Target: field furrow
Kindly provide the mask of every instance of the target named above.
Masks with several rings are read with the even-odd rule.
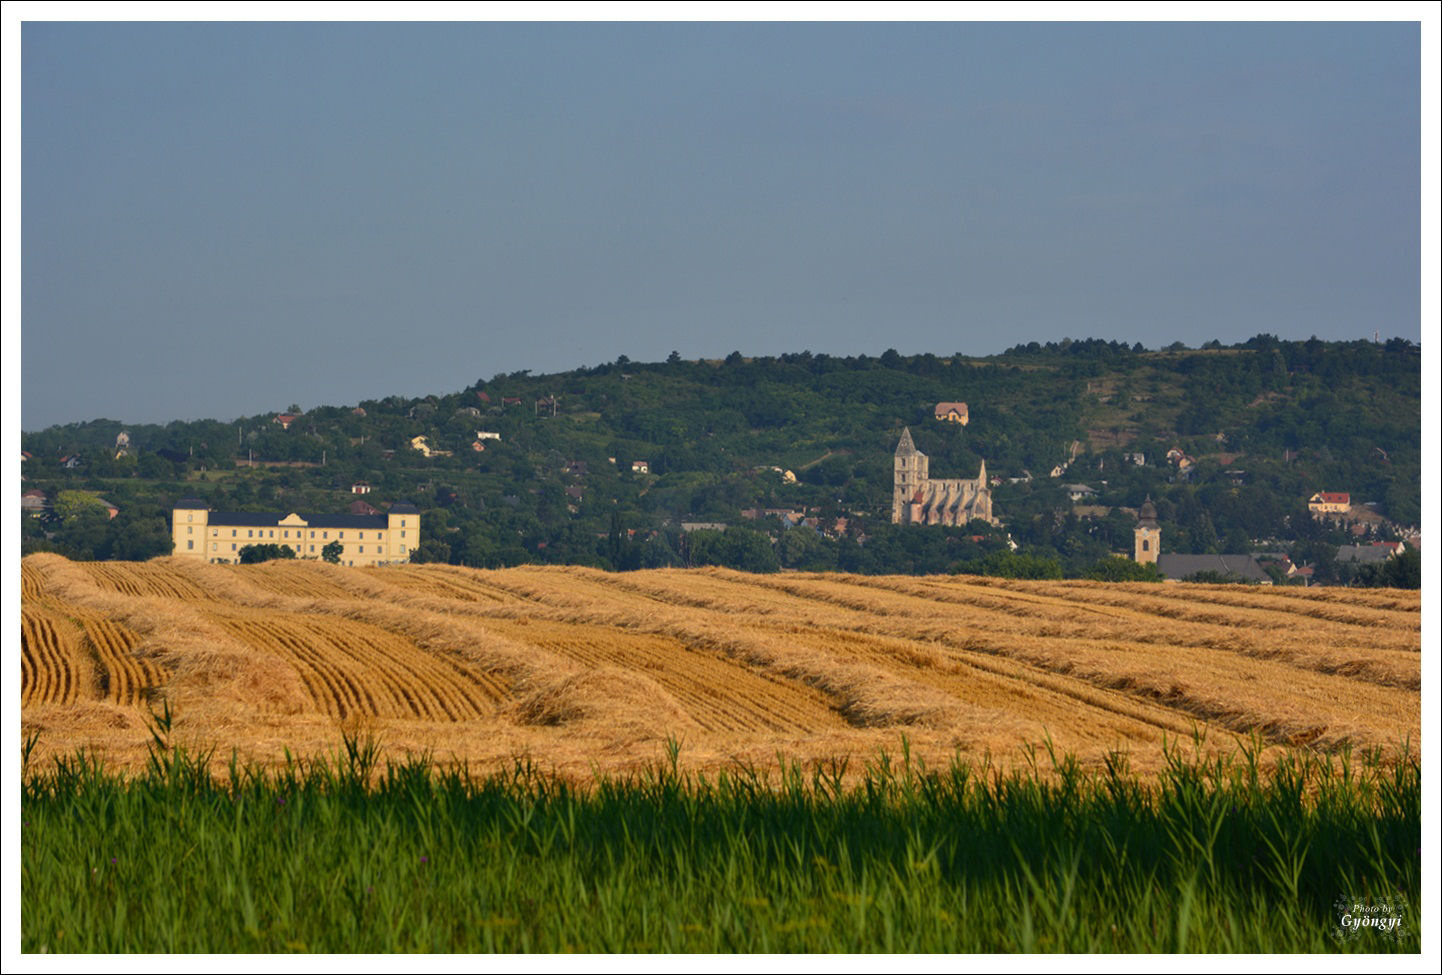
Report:
[[[98,667],[105,675],[103,682],[107,699],[121,705],[138,707],[149,700],[149,693],[166,682],[168,674],[164,668],[149,660],[137,657],[131,652],[140,642],[139,636],[125,626],[103,618],[85,618],[83,625],[86,639],[95,657]]]
[[[82,645],[77,627],[68,619],[51,611],[32,606],[22,606],[22,685],[21,690],[22,704],[68,704],[96,697],[95,674]]]
[[[796,732],[843,728],[845,723],[819,692],[769,679],[708,652],[695,652],[680,641],[647,633],[616,631],[604,626],[532,620],[524,623],[488,621],[485,627],[512,640],[536,646],[591,667],[611,666],[641,671],[677,699],[703,730]]]
[[[223,618],[223,623],[247,644],[278,653],[298,668],[320,712],[342,718],[357,714],[375,717],[406,718],[444,722],[472,719],[494,711],[494,701],[501,696],[493,679],[477,679],[460,664],[420,649],[404,638],[350,620],[273,612]]]
[[[1421,605],[1417,593],[1001,580],[970,577],[880,577],[815,573],[753,575],[720,569],[610,573],[575,566],[479,570],[437,565],[356,569],[303,561],[232,567],[174,558],[142,563],[72,563],[52,554],[22,561],[21,685],[25,722],[139,763],[148,737],[149,708],[158,694],[181,704],[180,724],[195,741],[216,740],[266,760],[334,747],[341,722],[363,721],[392,745],[488,763],[522,754],[584,775],[597,766],[631,768],[675,735],[717,768],[734,759],[767,761],[779,751],[813,757],[872,754],[905,734],[914,753],[940,765],[956,754],[1010,761],[1043,736],[1093,762],[1120,747],[1138,768],[1158,767],[1162,737],[1188,736],[1197,727],[1292,747],[1377,746],[1391,753],[1420,737]]]

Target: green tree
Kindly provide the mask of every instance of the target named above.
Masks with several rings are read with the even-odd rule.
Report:
[[[1225,573],[1214,570],[1201,570],[1180,580],[1186,582],[1212,584],[1238,584],[1247,581],[1235,573]]]
[[[1016,553],[1006,549],[999,549],[982,558],[961,565],[958,570],[964,574],[1023,579],[1059,579],[1063,577],[1061,564],[1057,559],[1026,553]]]
[[[1421,555],[1417,550],[1409,549],[1397,556],[1387,559],[1384,563],[1365,565],[1359,569],[1354,580],[1356,585],[1367,587],[1384,587],[1414,589],[1421,589]]]
[[[1100,581],[1113,582],[1163,582],[1164,578],[1157,566],[1151,563],[1139,563],[1123,557],[1112,556],[1096,562],[1082,574],[1083,578]]]
[[[271,543],[253,544],[243,546],[239,551],[239,563],[244,564],[256,564],[279,559],[292,559],[296,557],[295,552],[291,546]],[[338,558],[330,561],[338,561]]]
[[[321,553],[324,561],[331,563],[339,563],[343,552],[343,544],[338,540],[331,542],[324,546]]]
[[[411,561],[415,563],[446,563],[450,561],[451,549],[448,543],[435,539],[429,539],[422,542],[411,555]]]
[[[98,550],[103,549],[110,527],[110,513],[95,495],[79,491],[68,490],[59,492],[53,503],[53,516],[58,525],[54,533],[54,541],[63,552],[72,558],[87,559],[102,557]]]
[[[63,526],[89,514],[99,513],[108,519],[108,512],[98,497],[88,492],[72,490],[62,490],[55,497],[52,507],[55,516]]]

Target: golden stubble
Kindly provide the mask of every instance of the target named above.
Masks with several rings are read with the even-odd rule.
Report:
[[[943,768],[953,757],[1013,766],[1044,740],[1093,768],[1121,750],[1139,772],[1161,767],[1163,743],[1205,730],[1209,747],[1224,751],[1251,737],[1279,747],[1417,749],[1420,735],[1420,594],[1415,592],[1015,581],[962,577],[880,577],[801,573],[762,576],[717,569],[609,573],[568,566],[488,571],[436,565],[357,569],[304,561],[228,567],[169,557],[145,563],[75,563],[43,553],[22,562],[22,696],[24,728],[39,734],[33,761],[83,748],[122,768],[143,766],[151,738],[150,710],[167,700],[174,716],[171,742],[265,765],[335,753],[346,734],[372,737],[395,759],[418,753],[483,771],[521,758],[573,778],[635,770],[661,760],[670,740],[681,742],[681,762],[694,771],[847,761],[854,769],[885,752]]]

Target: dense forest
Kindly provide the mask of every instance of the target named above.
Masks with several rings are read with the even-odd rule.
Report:
[[[1338,545],[1387,538],[1420,524],[1421,350],[1409,341],[1293,342],[1262,334],[1240,345],[1152,349],[1099,340],[1029,343],[992,357],[797,354],[639,363],[620,355],[614,362],[554,375],[498,374],[450,394],[284,410],[235,420],[135,425],[104,419],[24,433],[24,490],[45,492],[22,516],[24,551],[53,550],[76,558],[141,559],[169,553],[168,515],[177,498],[194,494],[225,510],[339,512],[358,500],[351,487],[363,481],[376,508],[407,500],[421,508],[424,539],[416,559],[489,567],[531,563],[584,564],[613,569],[718,563],[760,572],[788,568],[876,573],[977,572],[1013,576],[1127,578],[1140,569],[1115,557],[1130,553],[1137,508],[1149,495],[1156,505],[1165,552],[1286,552],[1320,581],[1348,581],[1357,573],[1336,559]],[[935,477],[975,477],[984,459],[1000,526],[904,527],[890,525],[893,450],[908,425]],[[1346,527],[1312,519],[1305,500],[1320,490],[1348,492],[1366,517]],[[937,401],[968,402],[970,421],[965,427],[931,417]]]

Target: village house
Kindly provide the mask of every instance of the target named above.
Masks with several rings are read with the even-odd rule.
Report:
[[[273,418],[272,422],[280,424],[284,430],[288,430],[289,426],[299,417],[297,415],[287,414],[276,414]]]
[[[783,526],[789,528],[802,524],[805,520],[805,512],[792,509],[770,508],[765,509],[757,508],[742,509],[740,515],[747,520],[758,520],[770,517],[777,517]]]
[[[937,421],[951,422],[966,426],[969,422],[968,405],[964,402],[938,402],[934,408],[933,415]]]
[[[361,495],[368,494],[371,489],[370,485],[366,482],[361,481],[352,484],[350,488],[351,494]]]
[[[648,461],[642,460],[637,461],[633,461],[631,465],[631,470],[633,473],[650,474]]]
[[[1314,568],[1300,566],[1293,562],[1285,552],[1262,552],[1254,556],[1259,566],[1270,574],[1270,570],[1275,569],[1288,579],[1299,578],[1309,583],[1314,573]]]
[[[1177,581],[1187,579],[1200,573],[1207,573],[1264,585],[1272,585],[1272,579],[1250,554],[1169,554],[1158,556],[1157,566],[1168,581]]]
[[[1376,542],[1364,545],[1344,545],[1338,547],[1336,559],[1338,563],[1374,564],[1384,562],[1401,554],[1406,548],[1405,542]]]
[[[1350,494],[1346,492],[1333,492],[1319,491],[1309,498],[1308,503],[1309,510],[1314,516],[1331,514],[1348,513],[1351,508]]]
[[[351,566],[371,566],[407,563],[419,540],[420,516],[417,507],[405,502],[394,503],[386,514],[311,514],[268,512],[229,512],[212,510],[205,500],[187,496],[176,503],[172,517],[173,554],[215,562],[238,562],[240,550],[248,545],[273,544],[291,547],[298,558],[320,560],[327,545],[337,541],[342,547],[340,564]]]
[[[411,438],[410,443],[411,448],[420,452],[425,458],[438,457],[445,457],[452,456],[452,452],[433,448],[429,446],[426,436],[422,435]]]
[[[1166,460],[1176,468],[1179,476],[1184,480],[1190,479],[1196,462],[1194,458],[1184,452],[1178,447],[1174,447],[1166,453]]]
[[[777,466],[772,465],[770,466],[763,466],[755,468],[756,472],[769,471],[777,473],[781,478],[784,483],[791,484],[797,483],[797,479],[793,471]]]
[[[22,493],[22,512],[38,518],[45,513],[50,507],[45,491],[38,489],[33,489]]]

